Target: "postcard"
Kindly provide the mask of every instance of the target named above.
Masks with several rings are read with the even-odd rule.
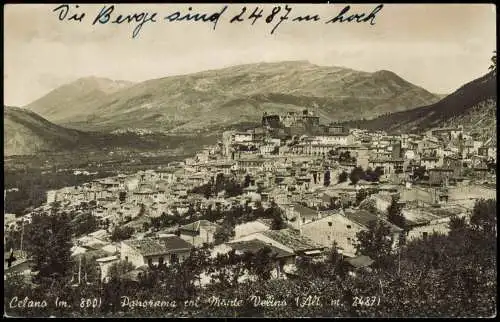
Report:
[[[197,318],[292,317],[496,317],[497,262],[496,169],[497,143],[496,6],[492,4],[353,4],[328,2],[320,4],[199,3],[123,4],[6,4],[4,15],[4,317],[193,317]]]

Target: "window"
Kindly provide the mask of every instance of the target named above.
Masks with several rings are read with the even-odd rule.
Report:
[[[347,228],[350,229],[352,228],[351,225],[347,225]]]
[[[332,225],[332,222],[328,222],[328,224],[331,228]]]
[[[428,235],[428,232],[423,232],[422,235],[424,239],[427,239]]]
[[[125,256],[125,261],[128,262],[128,256]]]
[[[327,237],[328,240],[331,240],[331,236],[329,234]]]

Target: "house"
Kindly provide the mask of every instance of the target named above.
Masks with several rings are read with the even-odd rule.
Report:
[[[382,192],[382,193],[373,194],[369,196],[368,200],[374,200],[375,203],[375,207],[379,212],[386,213],[388,208],[392,202],[393,194],[391,193]]]
[[[335,241],[338,248],[342,250],[343,255],[349,257],[354,257],[356,253],[357,233],[367,229],[371,221],[375,221],[380,220],[390,227],[391,234],[391,238],[393,242],[393,247],[395,248],[399,239],[399,235],[402,231],[402,229],[382,219],[377,217],[377,215],[365,210],[350,210],[343,212],[330,212],[331,214],[314,222],[302,225],[302,234],[315,242],[325,247],[331,247]]]
[[[448,155],[450,156],[445,156],[443,159],[443,168],[452,169],[454,177],[458,177],[462,175],[462,172],[463,164],[461,159],[452,155]]]
[[[236,225],[234,230],[235,232],[235,239],[238,239],[242,237],[256,233],[265,231],[270,230],[271,226],[269,223],[265,222],[262,220],[258,219],[258,220],[248,222]]]
[[[497,141],[492,138],[491,138],[484,142],[484,143],[482,147],[478,148],[478,154],[495,160],[496,162],[496,157],[497,151],[496,142]]]
[[[201,220],[179,227],[180,237],[184,240],[190,243],[194,246],[201,246],[205,243],[209,244],[214,242],[214,237],[217,231],[221,229],[220,226],[207,220]]]
[[[306,236],[302,235],[296,230],[288,228],[287,229],[275,230],[269,230],[248,235],[235,240],[235,242],[252,240],[253,239],[257,239],[268,244],[300,256],[306,255],[307,256],[311,256],[322,255],[325,247],[315,242]]]
[[[454,174],[454,169],[448,168],[431,168],[433,169],[428,169],[429,179],[429,184],[434,185],[446,185],[455,177]]]
[[[430,169],[438,167],[442,165],[440,158],[436,157],[421,157],[420,161],[420,165],[426,168],[426,169]]]
[[[295,264],[295,257],[294,253],[273,245],[264,242],[258,239],[253,239],[249,240],[226,243],[227,246],[236,251],[236,254],[241,254],[248,253],[257,254],[261,250],[265,248],[270,248],[270,256],[275,258],[274,264],[276,268],[276,276],[279,277],[282,273],[285,265]]]
[[[369,168],[375,169],[379,166],[382,170],[383,168],[383,173],[387,175],[389,174],[398,173],[402,173],[404,170],[404,159],[400,158],[375,158],[373,159],[369,159],[368,164]]]
[[[305,224],[301,227],[303,236],[305,236],[324,247],[332,247],[335,241],[337,244],[337,248],[341,249],[344,256],[353,257],[356,251],[355,247],[356,233],[362,230],[364,228],[338,213],[330,212],[331,214],[316,221]]]
[[[297,203],[295,203],[289,207],[285,210],[285,214],[288,219],[293,222],[302,224],[310,222],[315,220],[319,218],[318,215],[318,211],[315,210],[308,207],[306,207]]]
[[[102,281],[106,281],[109,275],[109,270],[112,265],[120,261],[120,259],[118,255],[112,255],[114,256],[109,256],[97,259],[96,260],[96,261],[99,266],[101,274],[101,279]]]
[[[433,233],[446,234],[450,231],[449,226],[450,219],[454,216],[462,218],[468,216],[466,209],[458,206],[452,206],[450,207],[442,207],[438,208],[432,207],[407,209],[403,209],[402,213],[405,218],[406,225],[408,228],[407,235],[407,239],[410,240],[422,238],[426,238]]]
[[[167,264],[178,261],[182,261],[189,256],[192,245],[180,238],[174,235],[170,235],[165,238],[157,239],[150,238],[138,239],[130,239],[121,242],[120,259],[131,262],[136,268],[145,265],[150,265]]]

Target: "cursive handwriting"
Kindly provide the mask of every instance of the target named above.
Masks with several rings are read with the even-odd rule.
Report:
[[[364,13],[358,13],[347,15],[351,7],[348,5],[342,9],[340,13],[335,17],[325,23],[330,23],[341,22],[339,23],[347,22],[351,22],[356,21],[357,23],[370,21],[370,25],[375,25],[375,19],[378,12],[383,9],[383,4],[380,4],[372,10],[372,12],[367,15]]]
[[[370,12],[354,12],[349,5],[344,6],[336,15],[327,18],[321,17],[318,13],[296,14],[291,5],[286,4],[285,6],[277,5],[267,9],[257,6],[253,7],[242,6],[235,15],[228,16],[227,21],[231,24],[241,24],[248,23],[252,26],[259,22],[270,26],[270,35],[275,34],[279,27],[287,23],[311,23],[324,22],[325,24],[342,23],[366,23],[371,26],[375,25],[376,18],[383,8],[383,4],[376,5]],[[130,24],[135,25],[131,38],[136,38],[139,34],[145,24],[150,24],[159,22],[174,23],[182,22],[205,23],[211,23],[214,31],[228,9],[228,5],[223,6],[219,9],[212,12],[205,13],[197,12],[191,5],[184,11],[180,10],[163,15],[157,12],[151,12],[147,11],[124,13],[117,13],[116,5],[105,5],[92,17],[91,25],[121,24]],[[81,23],[87,18],[88,13],[83,11],[79,5],[60,5],[52,10],[60,21]]]
[[[165,17],[165,20],[170,22],[183,21],[191,21],[200,22],[198,21],[207,22],[212,22],[214,25],[212,30],[215,30],[217,23],[219,19],[227,9],[227,6],[225,6],[218,12],[216,12],[209,15],[207,13],[201,14],[197,13],[191,14],[192,9],[194,8],[190,7],[188,9],[189,12],[187,14],[183,15],[178,11],[171,14]]]
[[[125,22],[130,23],[136,22],[137,24],[133,31],[132,38],[136,37],[140,31],[143,25],[148,22],[156,22],[155,17],[156,19],[157,13],[153,13],[143,12],[124,15],[117,15],[113,20],[112,15],[116,6],[112,5],[108,7],[104,6],[95,18],[92,24],[93,26],[97,23],[105,24],[111,21],[111,23],[120,24]]]

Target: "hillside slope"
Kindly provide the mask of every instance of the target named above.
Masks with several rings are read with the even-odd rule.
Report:
[[[51,151],[55,150],[68,149],[75,146],[82,139],[83,133],[79,131],[64,128],[54,124],[46,120],[34,113],[25,109],[14,107],[4,107],[4,155],[21,155],[30,154],[41,151]]]
[[[390,112],[403,111],[436,102],[439,97],[404,80],[392,72],[384,71],[369,73],[338,67],[326,67],[314,65],[306,61],[291,61],[289,62],[267,63],[242,65],[185,75],[168,77],[142,82],[91,101],[100,101],[92,108],[82,107],[81,100],[74,100],[71,93],[67,95],[69,102],[65,105],[56,105],[58,109],[66,109],[65,113],[54,111],[43,115],[59,124],[85,130],[101,130],[110,131],[122,128],[142,128],[163,131],[193,133],[220,129],[238,123],[260,122],[263,111],[273,112],[300,111],[306,108],[313,109],[325,120],[334,121],[355,119],[360,117],[372,117]],[[39,101],[29,104],[29,109],[40,110]],[[53,95],[49,94],[41,100],[51,101]],[[65,92],[61,88],[55,91]]]
[[[116,81],[105,78],[91,77],[85,77],[57,88],[40,98],[26,106],[26,108],[53,122],[58,123],[62,120],[97,112],[101,102],[106,97],[111,94],[129,87],[135,83],[124,81]]]
[[[129,151],[140,150],[175,148],[182,145],[184,138],[159,136],[141,136],[130,133],[116,135],[104,133],[88,132],[65,128],[50,122],[33,112],[23,108],[4,106],[4,156],[23,155],[31,155],[46,152],[61,152],[76,151],[80,152],[89,151],[99,151],[115,149],[117,148]]]
[[[372,120],[364,121],[348,122],[349,125],[375,130],[385,130],[389,132],[421,132],[435,127],[452,126],[462,125],[467,130],[476,134],[477,138],[483,138],[496,137],[496,109],[497,85],[496,78],[491,72],[466,84],[451,94],[434,104],[406,111],[381,116]]]

